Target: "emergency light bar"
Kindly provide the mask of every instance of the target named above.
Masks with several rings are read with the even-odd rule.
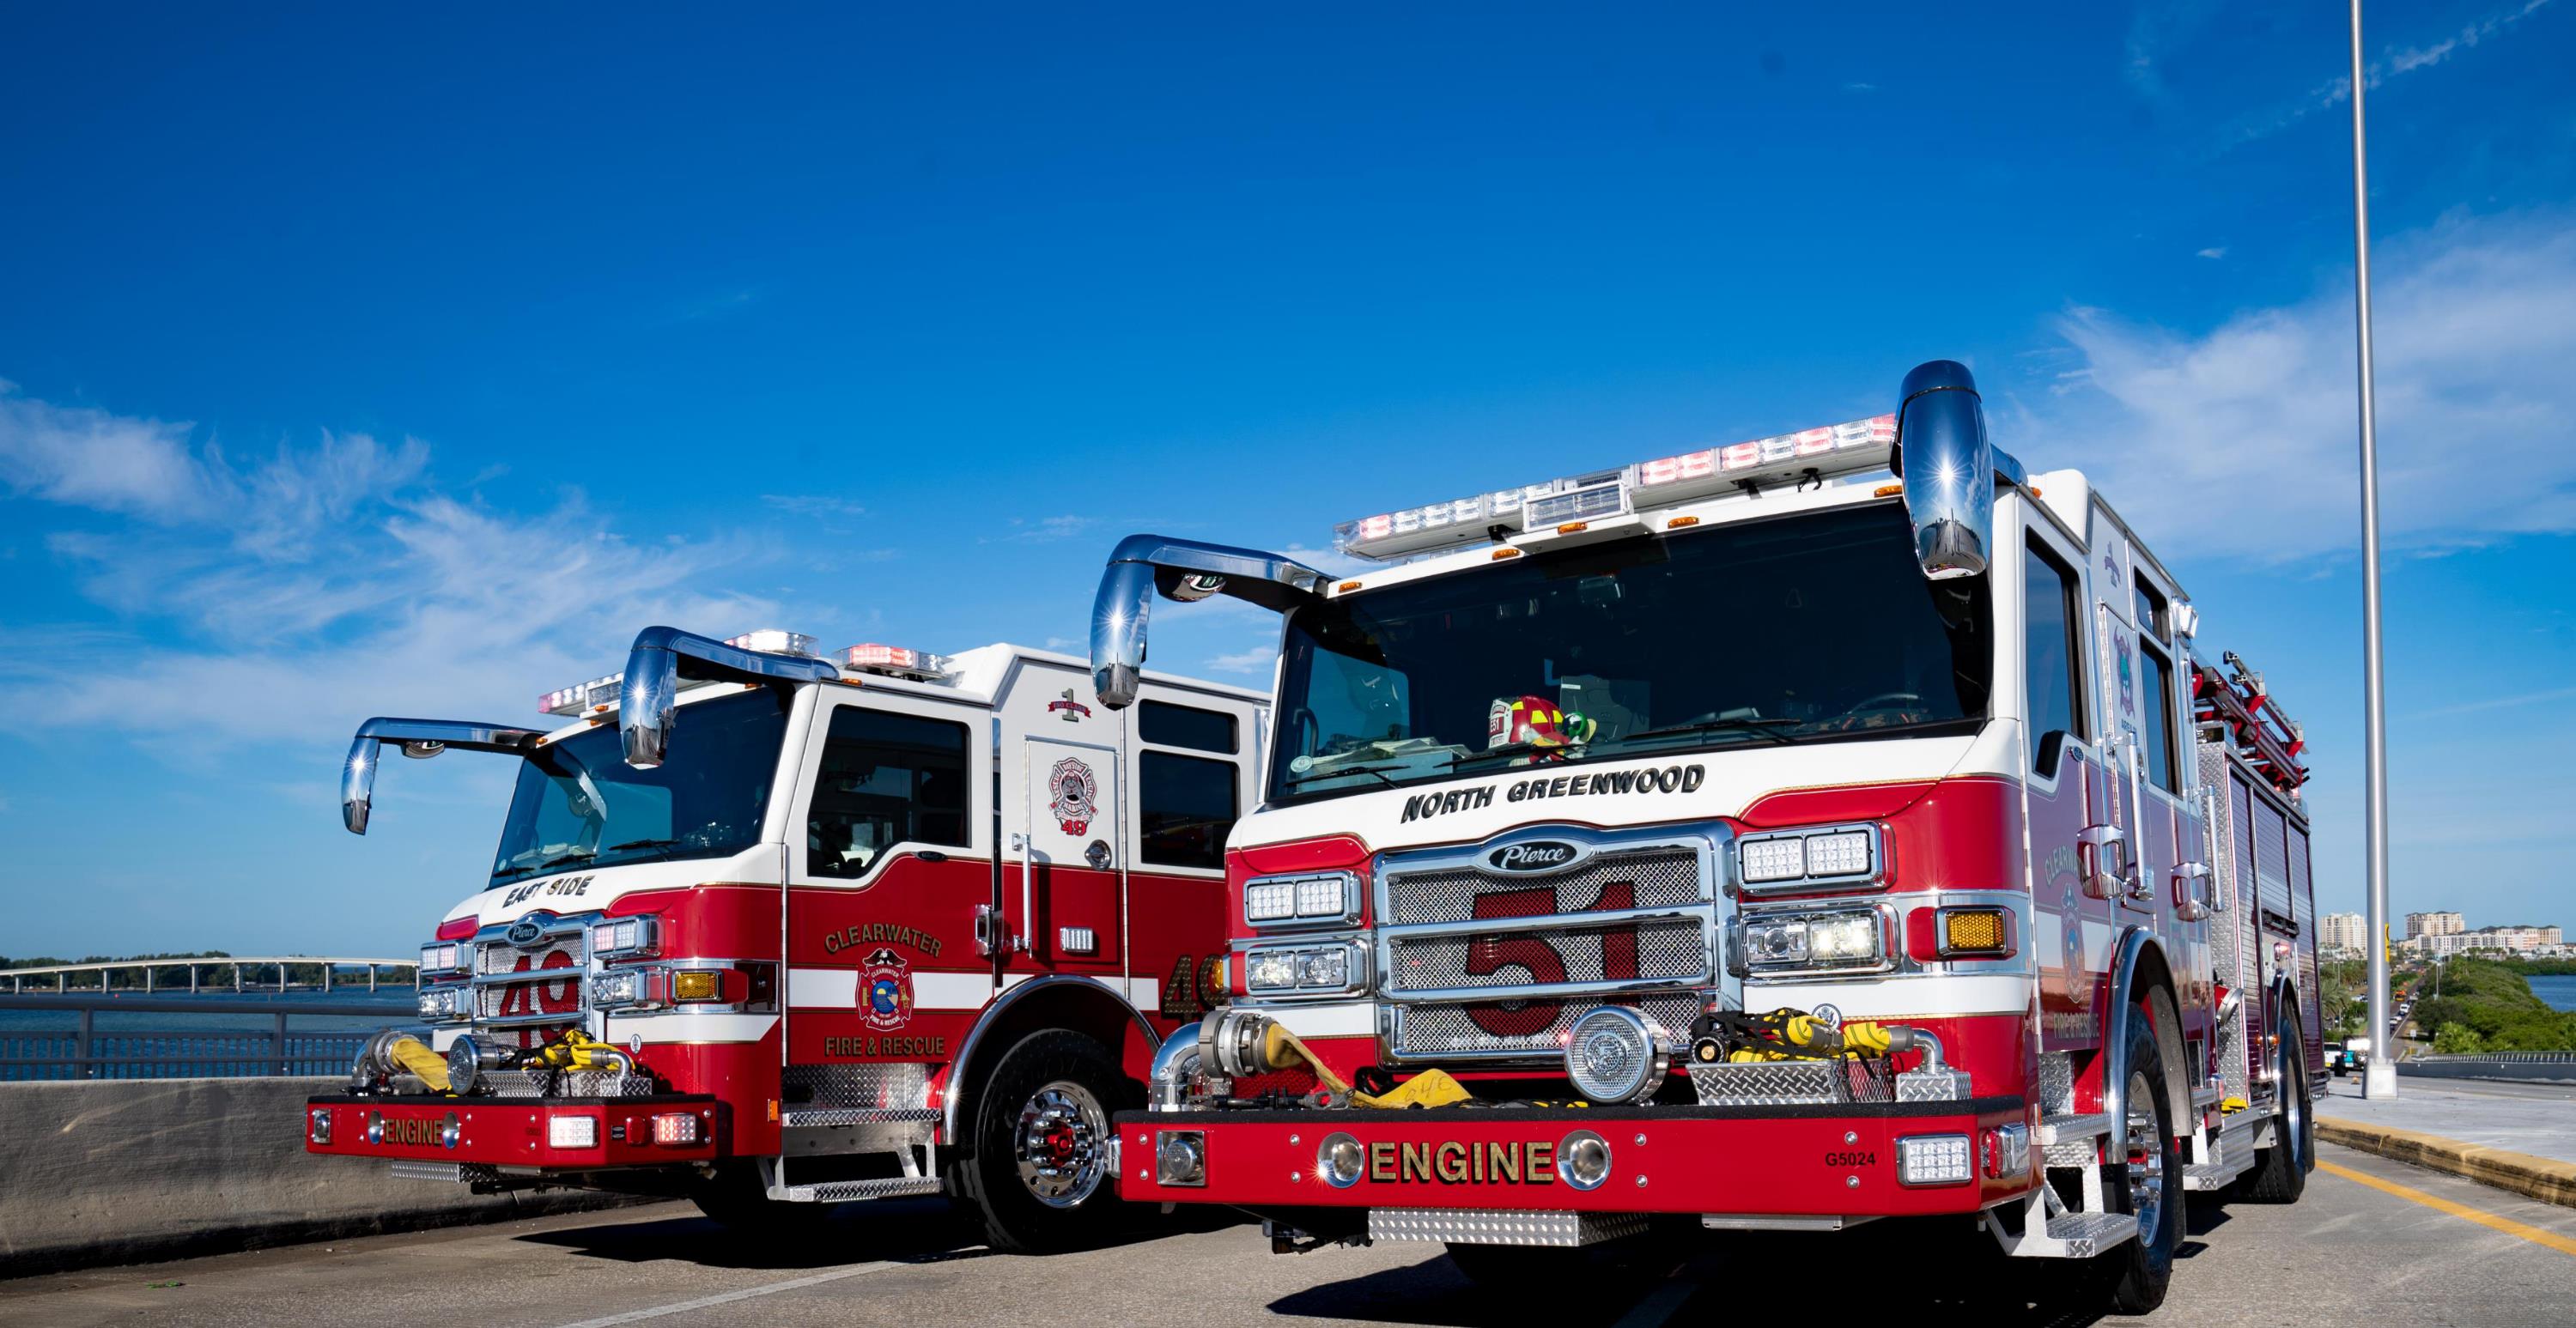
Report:
[[[573,686],[545,693],[540,698],[541,713],[564,717],[578,717],[608,708],[618,701],[624,678],[622,671]],[[778,629],[760,629],[726,639],[723,644],[742,650],[820,659],[815,639],[810,636]],[[679,682],[681,691],[707,685],[707,680],[691,679]]]
[[[1588,521],[1774,483],[1816,480],[1888,467],[1897,421],[1891,414],[1672,456],[1367,518],[1335,527],[1335,547],[1344,554],[1375,560],[1392,559],[1579,521]]]
[[[909,648],[873,643],[864,643],[847,648],[838,662],[846,670],[872,672],[931,681],[947,678],[952,672],[947,657]]]

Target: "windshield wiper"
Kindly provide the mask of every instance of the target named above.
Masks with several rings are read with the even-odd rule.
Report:
[[[614,852],[634,849],[679,847],[682,841],[672,838],[646,838],[629,841],[611,846],[605,851]]]
[[[1408,769],[1396,763],[1383,765],[1340,767],[1328,770],[1315,770],[1302,775],[1293,775],[1285,781],[1288,785],[1297,785],[1318,780],[1353,775],[1370,775],[1389,787],[1397,787],[1397,782],[1387,776],[1387,771]]]
[[[591,860],[597,856],[596,850],[579,850],[554,857],[541,862],[532,870],[543,871],[558,867],[571,865]]]
[[[1793,744],[1797,739],[1777,730],[1785,726],[1803,725],[1810,721],[1784,717],[1733,717],[1707,720],[1646,730],[1624,735],[1613,741],[1620,743],[1656,738],[1690,736],[1719,732],[1743,733],[1761,737],[1779,744]]]

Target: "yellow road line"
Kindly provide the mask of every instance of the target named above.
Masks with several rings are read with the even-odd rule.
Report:
[[[2317,1164],[2318,1169],[2430,1208],[2572,1256],[2576,1256],[2576,1238],[2520,1223],[2415,1189],[2384,1180],[2337,1164],[2320,1160]]]

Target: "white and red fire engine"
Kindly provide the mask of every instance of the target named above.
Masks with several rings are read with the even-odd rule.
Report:
[[[360,727],[344,776],[344,823],[363,834],[382,750],[423,758],[456,748],[514,757],[518,778],[489,885],[453,908],[421,951],[420,1011],[430,1042],[394,1030],[372,1040],[346,1091],[312,1097],[305,1120],[309,1152],[394,1160],[395,1172],[497,1190],[561,1185],[685,1195],[732,1224],[787,1225],[836,1201],[949,1190],[977,1204],[998,1247],[1041,1248],[1071,1239],[1107,1203],[1111,1113],[1138,1103],[1153,1050],[1221,995],[1224,837],[1253,788],[1265,699],[1244,689],[1153,674],[1132,711],[1100,707],[1077,659],[1003,644],[944,657],[872,644],[820,658],[810,638],[771,630],[721,642],[658,626],[639,636],[624,672],[544,696],[555,729],[381,718]]]
[[[1139,697],[1150,601],[1230,594],[1284,615],[1272,744],[1260,804],[1236,824],[1227,855],[1231,1001],[1156,1053],[1149,1109],[1117,1116],[1127,1199],[1232,1205],[1264,1216],[1280,1250],[1358,1240],[1443,1240],[1466,1270],[1526,1280],[1534,1257],[1658,1228],[1828,1230],[1889,1216],[1980,1224],[2011,1256],[2086,1261],[2113,1307],[2136,1312],[2162,1299],[2190,1194],[2294,1200],[2312,1163],[2309,1107],[2321,1054],[2300,739],[2247,669],[2201,662],[2198,614],[2180,585],[2080,472],[2031,473],[1990,443],[1969,372],[1935,361],[1908,376],[1897,413],[1385,514],[1340,528],[1342,550],[1386,565],[1346,578],[1255,551],[1138,535],[1119,547],[1101,585],[1092,646],[1096,691],[1112,707]]]

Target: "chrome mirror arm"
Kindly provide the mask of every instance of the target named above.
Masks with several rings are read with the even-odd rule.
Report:
[[[750,682],[824,682],[841,680],[840,668],[830,662],[806,656],[749,651],[712,638],[665,626],[652,626],[640,633],[631,648],[621,690],[619,722],[626,763],[637,768],[654,768],[664,761],[680,678]]]
[[[1146,656],[1149,605],[1156,594],[1186,603],[1224,594],[1280,613],[1322,598],[1330,579],[1325,573],[1285,557],[1249,549],[1139,533],[1122,541],[1112,553],[1096,595],[1090,642],[1094,688],[1103,705],[1123,709],[1136,699]]]
[[[343,770],[343,824],[351,833],[365,835],[371,812],[372,788],[382,746],[399,746],[405,755],[423,760],[449,750],[467,750],[524,756],[543,734],[536,730],[487,723],[378,717],[359,725]]]

